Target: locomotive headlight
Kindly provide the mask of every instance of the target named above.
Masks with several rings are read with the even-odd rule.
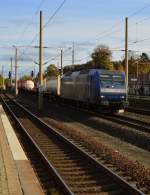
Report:
[[[121,96],[122,99],[126,98],[124,97],[126,96]]]
[[[106,97],[102,95],[101,94],[101,98],[104,99]]]

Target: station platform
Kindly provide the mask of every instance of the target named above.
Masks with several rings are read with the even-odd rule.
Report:
[[[22,148],[14,131],[8,119],[6,114],[3,109],[2,105],[0,105],[0,195],[44,195],[44,193],[42,189],[34,171]]]

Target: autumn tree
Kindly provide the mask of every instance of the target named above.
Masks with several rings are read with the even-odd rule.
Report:
[[[149,61],[149,57],[147,53],[142,53],[140,57],[142,61],[144,61],[148,62]]]
[[[137,70],[137,64],[139,59],[133,54],[131,54],[129,58],[128,63],[129,74],[136,74]]]
[[[150,62],[148,54],[144,53],[143,53],[139,56],[138,56],[133,53],[131,53],[129,57],[129,62],[128,60],[129,68],[129,74],[136,75],[138,70],[138,74],[146,74],[150,72]]]
[[[57,76],[59,74],[59,70],[58,69],[54,64],[50,64],[47,68],[44,74],[45,77],[49,78],[53,76]]]
[[[138,63],[138,70],[139,74],[145,74],[150,72],[150,62],[149,57],[146,53],[142,53],[137,63]]]
[[[10,79],[9,78],[5,78],[5,85],[8,86],[6,85],[10,84]]]
[[[114,61],[112,62],[113,64],[114,69],[120,72],[123,72],[124,71],[124,67],[123,66],[122,61],[118,60],[120,61]]]
[[[0,87],[2,87],[3,83],[3,78],[1,74],[0,76]]]
[[[110,47],[108,47],[104,45],[100,45],[96,48],[95,48],[94,52],[91,54],[92,60],[94,64],[95,67],[98,68],[103,69],[107,69],[111,70],[113,69],[113,65],[111,61],[112,59],[112,53],[109,48]]]
[[[32,80],[32,77],[29,75],[24,75],[19,79],[24,81],[28,80]]]

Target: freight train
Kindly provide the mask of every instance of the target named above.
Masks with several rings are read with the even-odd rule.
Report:
[[[84,70],[65,73],[62,78],[54,78],[45,82],[44,86],[43,87],[43,93],[48,93],[49,95],[61,98],[61,100],[66,100],[69,102],[75,102],[79,104],[83,104],[95,106],[98,109],[102,109],[106,108],[114,112],[115,112],[121,109],[123,110],[127,104],[126,98],[127,94],[126,85],[125,74],[117,71],[104,70],[96,69],[88,69]]]
[[[29,90],[33,90],[35,86],[33,81],[32,80],[28,80],[24,81],[25,80],[19,80],[18,83],[18,89],[24,89]]]
[[[25,80],[27,81],[22,80],[18,80],[17,82],[18,90],[21,90],[19,91],[24,90],[32,91],[35,87],[35,85],[33,81],[31,80]],[[15,90],[15,83],[10,84],[10,82],[8,82],[6,86],[7,89],[13,91]]]

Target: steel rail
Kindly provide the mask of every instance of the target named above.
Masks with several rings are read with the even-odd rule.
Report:
[[[53,132],[55,135],[60,137],[60,139],[68,144],[72,147],[78,152],[82,155],[90,162],[96,166],[98,168],[102,170],[106,174],[114,180],[125,190],[130,194],[144,195],[145,194],[138,189],[126,181],[118,175],[112,171],[104,165],[92,157],[86,152],[82,149],[77,146],[71,141],[58,132],[53,128],[35,115],[22,105],[17,102],[13,100],[8,96],[7,97],[8,98],[12,101],[18,106],[21,108],[33,118],[39,122],[42,125],[46,128]],[[61,181],[64,183],[62,180],[63,180],[60,175],[59,177]],[[67,189],[69,188],[67,185]],[[22,126],[21,123],[20,125]],[[56,169],[55,171],[57,172]],[[53,168],[54,170],[54,167]]]
[[[24,132],[27,136],[32,144],[36,149],[41,156],[44,161],[46,166],[47,166],[48,170],[50,170],[54,176],[59,185],[61,186],[63,190],[62,190],[65,195],[74,195],[74,194],[70,189],[63,179],[54,167],[50,162],[42,151],[33,139],[29,134],[27,131],[16,116],[12,110],[8,105],[5,100],[4,100],[1,95],[1,97],[2,101],[5,106],[15,121]],[[12,101],[11,98],[10,100]]]
[[[116,122],[120,124],[120,123],[129,127],[132,127],[136,129],[136,130],[140,130],[140,131],[142,130],[143,132],[150,133],[150,128],[147,123],[147,125],[144,124],[144,122],[139,120],[130,118],[122,115],[111,115],[113,116],[109,115],[103,115],[99,114],[99,116],[109,120],[113,120],[111,121]]]
[[[138,113],[139,114],[148,115],[149,117],[150,113],[150,110],[140,108],[128,107],[125,109],[130,112]]]

